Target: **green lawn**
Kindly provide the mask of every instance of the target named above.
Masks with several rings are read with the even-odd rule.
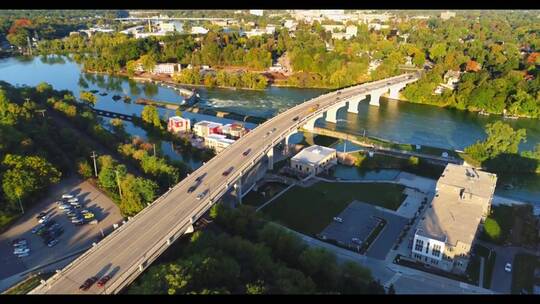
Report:
[[[270,199],[275,195],[280,192],[288,186],[278,183],[271,182],[267,183],[256,191],[252,190],[242,199],[242,203],[251,206],[258,207]]]
[[[536,267],[540,267],[540,258],[527,254],[517,254],[514,259],[513,263],[512,276],[512,288],[511,290],[512,294],[520,294],[522,289],[525,289],[529,294],[532,293],[532,289],[534,284],[534,270]]]
[[[3,293],[7,294],[26,294],[32,290],[40,284],[41,279],[45,280],[52,276],[55,273],[44,273],[46,274],[36,275],[28,278],[24,281],[21,282],[15,286]]]
[[[358,200],[364,202],[395,210],[400,206],[406,196],[403,192],[405,186],[379,183],[367,184],[343,183],[332,183],[320,182],[308,188],[304,188],[296,186],[292,188],[270,204],[262,209],[263,213],[272,220],[282,224],[294,230],[304,233],[312,235],[319,233],[332,221],[333,217],[340,213],[344,208],[354,200]]]
[[[510,230],[512,228],[514,219],[513,216],[513,207],[504,205],[497,206],[493,206],[491,214],[487,218],[496,222],[500,228],[500,232],[499,237],[494,239],[488,236],[486,232],[483,231],[480,238],[486,241],[501,245],[509,238]]]

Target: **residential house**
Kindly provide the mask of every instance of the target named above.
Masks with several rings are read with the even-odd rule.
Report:
[[[208,135],[213,134],[218,134],[220,133],[220,129],[223,125],[221,123],[217,123],[208,121],[202,121],[195,123],[193,126],[193,130],[194,134],[200,137],[206,138]]]
[[[178,134],[190,131],[191,127],[190,119],[183,118],[178,116],[174,116],[169,118],[167,128],[168,131],[175,134]]]

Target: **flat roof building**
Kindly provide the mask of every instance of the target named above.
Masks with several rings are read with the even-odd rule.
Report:
[[[224,135],[218,134],[211,134],[206,137],[205,138],[205,143],[206,147],[212,149],[217,153],[219,153],[231,145],[235,142],[235,140],[229,139]]]
[[[295,171],[303,175],[317,174],[326,170],[337,163],[337,154],[335,149],[315,145],[305,148],[293,157],[291,159],[291,168]]]
[[[489,212],[497,180],[497,175],[468,167],[452,164],[448,164],[437,183],[435,196],[418,224],[416,230],[411,254],[414,259],[449,272],[464,273],[467,267],[470,257],[470,252],[478,232],[482,227],[481,225]]]
[[[220,133],[220,129],[223,125],[222,124],[208,121],[202,121],[195,123],[193,126],[193,131],[197,136],[205,138],[209,135],[212,134],[216,134]]]
[[[174,117],[170,117],[168,121],[167,130],[172,133],[176,134],[189,131],[191,126],[190,124],[190,120],[179,116],[172,116]]]

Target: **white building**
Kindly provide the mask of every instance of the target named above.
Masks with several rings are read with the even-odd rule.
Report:
[[[160,63],[156,64],[152,72],[154,74],[167,74],[171,75],[173,74],[181,71],[181,64],[171,63]]]
[[[218,134],[211,134],[205,137],[205,146],[208,148],[212,149],[217,153],[219,153],[231,145],[235,142],[235,140],[229,139],[224,135]]]
[[[358,31],[358,30],[357,26],[353,25],[351,25],[346,27],[346,33],[349,38],[346,39],[349,39],[356,36]]]
[[[314,145],[309,147],[305,148],[293,157],[292,156],[290,165],[293,170],[304,175],[317,174],[326,170],[332,166],[337,164],[337,154],[335,149]]]
[[[252,29],[252,30],[244,32],[245,34],[248,38],[250,37],[261,36],[268,33],[266,32],[268,31],[261,29]]]
[[[284,22],[284,27],[288,29],[290,31],[295,31],[296,29],[297,23],[293,20],[289,19]]]
[[[202,121],[195,123],[193,126],[193,130],[194,134],[200,137],[206,138],[208,135],[212,134],[216,134],[220,133],[220,129],[223,125],[221,123],[217,123],[208,121]]]
[[[370,30],[379,31],[383,29],[387,29],[391,26],[379,23],[369,23],[368,25],[368,29]]]
[[[249,13],[253,15],[259,16],[263,16],[264,12],[264,10],[249,10]]]
[[[191,127],[190,120],[188,119],[177,116],[174,116],[169,118],[167,128],[168,131],[175,134],[181,133],[189,131]]]
[[[497,180],[496,175],[460,165],[448,164],[437,183],[435,196],[417,225],[410,257],[421,262],[448,272],[464,273],[469,263],[471,249],[482,224],[489,212]]]
[[[227,124],[221,127],[220,130],[221,134],[225,135],[229,135],[231,137],[235,138],[239,138],[245,135],[249,130],[246,128],[241,124],[237,123],[232,123],[234,124]]]
[[[374,71],[382,64],[382,60],[381,59],[378,59],[370,61],[368,68],[368,73],[370,73]]]
[[[200,26],[193,26],[191,29],[191,34],[195,34],[193,35],[199,34],[206,35],[208,33],[208,29],[205,28]]]
[[[165,32],[138,32],[134,34],[135,39],[144,38],[155,36],[165,36],[168,34]]]
[[[456,13],[455,12],[445,11],[447,12],[442,12],[440,16],[441,19],[443,20],[447,20],[456,16]]]

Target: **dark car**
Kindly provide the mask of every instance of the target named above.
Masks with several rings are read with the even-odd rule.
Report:
[[[338,91],[337,93],[338,95],[341,94],[341,91]]]
[[[13,246],[26,245],[27,243],[26,239],[21,238],[17,238],[17,239],[12,240],[12,244]]]
[[[46,216],[46,213],[44,212],[40,212],[38,215],[37,217],[36,215],[36,219],[38,219],[38,220]]]
[[[99,287],[103,287],[111,278],[111,276],[109,275],[107,275],[103,277],[98,281],[97,286]]]
[[[34,234],[38,233],[40,231],[44,228],[45,228],[45,225],[43,224],[39,224],[39,225],[32,229],[31,232]]]
[[[203,174],[202,174],[196,178],[196,181],[199,182],[208,174],[205,173]]]
[[[57,239],[53,239],[47,243],[48,248],[49,247],[52,247],[56,245],[59,241]]]
[[[247,156],[251,151],[251,149],[249,149],[243,152],[244,157],[245,156]]]
[[[235,167],[229,167],[227,170],[222,173],[224,175],[222,176],[227,176],[231,173],[234,168]]]
[[[299,118],[299,116],[297,116],[293,118],[293,121],[297,121]]]
[[[87,290],[99,279],[94,276],[89,278],[78,288],[81,290]]]
[[[197,187],[197,185],[193,185],[188,189],[188,193],[192,193]]]

